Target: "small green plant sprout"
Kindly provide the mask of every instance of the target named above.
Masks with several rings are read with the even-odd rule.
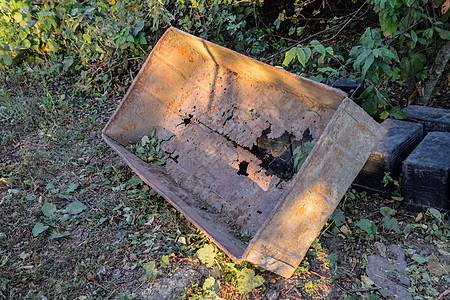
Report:
[[[143,265],[143,267],[145,271],[145,273],[140,279],[141,282],[147,282],[148,280],[158,278],[156,277],[162,273],[162,272],[156,268],[156,262],[155,264],[154,260]]]
[[[131,300],[137,298],[137,295],[136,294],[131,292],[127,291],[126,292],[118,294],[118,299],[121,300]]]
[[[378,228],[374,223],[367,219],[360,219],[356,224],[357,227],[367,234],[367,240],[373,240],[378,232]]]
[[[385,174],[383,178],[382,183],[385,187],[389,184],[391,183],[393,184],[395,188],[392,196],[390,197],[394,200],[398,201],[402,201],[403,200],[402,191],[402,176],[400,175],[398,180],[393,179],[390,173],[391,172],[385,172]]]
[[[263,277],[259,275],[255,275],[255,274],[254,270],[246,268],[243,268],[243,269],[237,272],[237,290],[245,295],[248,295],[252,290],[263,285],[265,281]]]
[[[138,142],[135,146],[131,146],[129,150],[133,151],[134,149],[135,154],[139,157],[144,161],[149,162],[154,162],[159,165],[165,165],[165,160],[162,155],[160,151],[160,143],[154,129],[150,138],[147,136],[143,136],[140,142]]]
[[[299,146],[294,149],[293,154],[293,161],[294,171],[297,173],[305,161],[307,157],[312,150],[314,146],[315,145],[311,142],[304,142]]]
[[[217,263],[215,259],[217,252],[216,248],[213,245],[209,244],[205,244],[204,246],[197,251],[197,256],[200,260],[203,263],[208,267],[212,267],[213,265]]]
[[[401,232],[397,219],[393,216],[396,214],[396,210],[390,208],[386,206],[380,208],[380,212],[383,216],[383,222],[382,220],[383,225],[383,229],[387,230],[388,231],[393,231],[398,234],[402,233]]]
[[[220,297],[219,298],[218,293],[220,293],[220,283],[213,278],[215,277],[208,277],[204,282],[202,289],[203,289],[203,295],[200,295],[199,298],[201,300],[223,300],[225,299]]]

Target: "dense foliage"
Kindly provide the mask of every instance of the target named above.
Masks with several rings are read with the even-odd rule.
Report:
[[[449,15],[447,1],[409,0],[371,0],[361,4],[354,0],[350,4],[354,11],[346,17],[318,18],[327,29],[341,32],[364,6],[370,6],[370,10],[378,16],[380,28],[367,28],[360,38],[358,44],[346,49],[332,45],[330,40],[311,39],[303,33],[310,23],[306,15],[327,16],[324,3],[314,6],[318,1],[305,1],[297,0],[293,3],[275,5],[276,9],[267,14],[266,3],[255,1],[209,0],[160,0],[88,1],[66,0],[61,1],[15,0],[0,0],[0,62],[5,66],[50,62],[62,72],[81,71],[84,88],[93,90],[95,97],[104,94],[105,90],[99,90],[94,85],[112,85],[117,75],[127,73],[131,63],[136,69],[168,26],[175,26],[193,34],[274,64],[282,64],[287,69],[319,81],[332,81],[338,77],[356,78],[359,82],[365,80],[368,88],[362,96],[364,109],[371,114],[381,113],[380,117],[402,117],[402,113],[389,98],[389,86],[392,81],[405,81],[412,76],[415,81],[426,80],[427,68],[433,63],[426,57],[432,57],[444,41],[450,39],[449,26],[446,22]],[[292,43],[297,40],[306,42]]]

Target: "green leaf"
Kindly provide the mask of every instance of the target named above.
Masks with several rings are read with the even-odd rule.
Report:
[[[67,231],[60,233],[56,231],[53,231],[51,235],[51,239],[57,239],[62,238],[68,236],[70,236],[70,232]]]
[[[215,281],[214,277],[207,277],[209,278],[205,279],[203,286],[203,290],[207,291],[210,294],[216,294],[220,292],[220,283]]]
[[[387,230],[392,230],[397,233],[401,233],[401,231],[399,228],[397,219],[388,215],[383,218],[383,228]]]
[[[205,244],[204,246],[197,251],[197,257],[205,264],[209,267],[213,266],[215,262],[216,250],[214,246],[210,244]]]
[[[326,54],[326,50],[324,46],[318,41],[316,40],[314,40],[309,43],[314,47],[316,51],[320,53],[323,58]]]
[[[160,267],[164,267],[162,268],[169,266],[170,266],[169,256],[167,255],[163,255],[161,258],[161,260]]]
[[[445,40],[450,40],[450,31],[446,30],[436,27],[435,28],[435,29],[438,33],[441,38]]]
[[[428,210],[434,218],[439,219],[437,220],[442,221],[442,214],[436,209],[432,208],[428,208]]]
[[[55,205],[52,203],[45,202],[42,207],[41,210],[43,214],[47,217],[48,217],[54,214],[56,211],[57,210],[56,205]]]
[[[396,210],[386,206],[384,206],[380,208],[380,212],[384,217],[388,216],[392,216],[396,214],[397,211]]]
[[[36,237],[50,227],[46,226],[42,223],[38,223],[36,224],[35,225],[32,230],[33,237]]]
[[[294,58],[297,52],[297,48],[295,47],[285,53],[285,58],[282,64],[285,66],[289,65],[290,63]]]
[[[62,199],[69,200],[72,198],[72,195],[62,194],[58,194],[58,197]]]
[[[8,54],[3,54],[2,58],[5,64],[7,65],[11,65],[12,63],[12,56]]]
[[[69,58],[65,58],[63,61],[63,70],[66,72],[72,65],[74,61],[73,60],[70,56]]]
[[[29,12],[28,5],[24,3],[22,4],[21,5],[22,11],[26,14],[30,13]]]
[[[378,230],[378,228],[374,223],[367,219],[362,219],[356,223],[356,227],[357,226],[364,231],[369,234],[376,234]]]
[[[140,279],[140,281],[145,282],[152,278],[156,278],[160,273],[161,275],[161,271],[159,271],[156,267],[156,262],[155,264],[154,260],[143,265],[143,267],[146,273]]]
[[[415,254],[410,258],[420,264],[422,264],[426,262],[427,262],[427,258],[425,258],[418,254]]]
[[[47,40],[47,45],[50,52],[56,52],[58,49],[58,45],[54,40],[50,39]]]
[[[376,102],[372,99],[364,99],[362,103],[362,107],[369,115],[373,115],[375,114],[377,110],[377,106]]]
[[[85,210],[88,207],[82,203],[78,201],[77,201],[70,203],[66,209],[68,213],[73,214],[78,214]]]
[[[403,120],[407,118],[405,112],[398,106],[396,106],[392,108],[389,113],[392,118],[395,119]]]
[[[137,19],[134,25],[133,34],[134,36],[138,36],[137,35],[144,27],[145,23],[143,19],[139,18],[140,19]]]
[[[237,287],[238,291],[246,295],[252,291],[254,289],[264,284],[265,281],[263,277],[259,275],[255,276],[255,272],[252,270],[247,268],[243,268],[243,269],[237,272],[237,280],[238,284]]]
[[[89,44],[91,44],[91,39],[89,35],[85,33],[82,35],[82,36],[85,41]]]
[[[100,53],[107,53],[96,43],[94,47],[97,52]]]
[[[303,49],[301,48],[297,48],[296,54],[297,56],[297,58],[300,63],[303,67],[306,67],[306,55]]]
[[[24,39],[22,42],[23,47],[28,48],[32,47],[31,46],[31,42],[27,39]]]
[[[415,31],[411,30],[411,37],[413,42],[416,43],[418,39],[417,34],[416,35]]]
[[[373,53],[370,53],[365,60],[364,65],[362,69],[362,77],[363,75],[364,77],[368,70],[371,66],[374,61],[374,57]]]
[[[312,53],[311,49],[309,47],[305,47],[304,49],[305,55],[305,61],[308,62],[310,60]]]
[[[314,146],[315,145],[311,142],[304,142],[293,151],[293,163],[295,172],[297,172],[301,167],[305,161],[307,157],[312,150]]]
[[[332,47],[328,47],[324,50],[326,50],[326,52],[333,56],[334,55],[334,51]]]
[[[354,68],[357,69],[359,68],[361,64],[371,53],[371,51],[366,49],[358,55],[354,63]]]
[[[335,225],[339,227],[341,227],[345,222],[345,218],[344,214],[341,209],[336,209],[330,217],[331,220],[334,221]]]
[[[420,71],[425,63],[427,59],[425,55],[421,53],[414,53],[409,56],[409,65],[410,63],[409,71],[412,73],[416,73]]]
[[[79,186],[79,185],[75,183],[71,183],[73,184],[70,184],[68,188],[67,188],[65,193],[68,194],[70,194],[74,192]]]
[[[389,113],[388,111],[384,111],[380,113],[380,119],[384,120],[388,118],[389,117]]]

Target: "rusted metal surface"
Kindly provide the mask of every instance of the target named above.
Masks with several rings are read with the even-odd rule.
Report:
[[[104,140],[116,150],[138,175],[164,197],[216,243],[235,261],[247,260],[286,277],[291,276],[312,242],[367,159],[373,147],[385,130],[369,117],[342,92],[259,62],[172,28],[165,33],[148,58],[120,105],[103,131]],[[165,153],[166,165],[146,164],[123,147],[132,142],[137,142],[145,135],[150,135],[154,128],[161,143],[161,150]],[[316,145],[298,173],[294,173],[292,166],[292,150],[303,141],[311,141]]]

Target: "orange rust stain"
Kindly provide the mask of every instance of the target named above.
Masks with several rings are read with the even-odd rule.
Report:
[[[136,126],[135,122],[134,124],[133,122],[130,126],[124,125],[122,129],[124,131],[131,130],[129,129],[134,130],[135,130]]]

